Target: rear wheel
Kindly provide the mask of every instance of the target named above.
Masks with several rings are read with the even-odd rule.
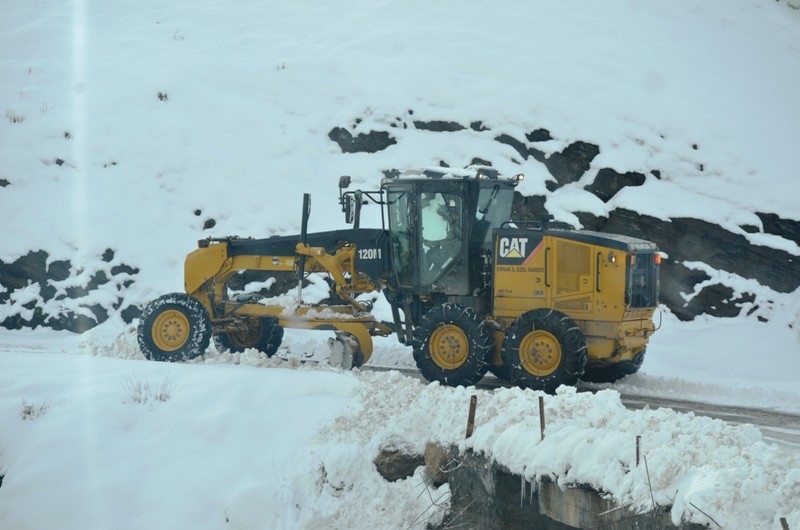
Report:
[[[583,381],[595,383],[613,383],[629,375],[637,373],[643,364],[646,351],[646,346],[641,351],[636,354],[633,359],[603,366],[587,366],[585,372],[581,377]]]
[[[587,361],[585,340],[581,331],[573,320],[561,312],[550,309],[537,309],[520,315],[507,329],[503,343],[503,356],[504,366],[512,382],[522,387],[553,393],[559,385],[574,385],[583,372]]]
[[[250,318],[245,322],[246,328],[240,331],[225,332],[214,334],[213,338],[216,349],[221,353],[228,351],[236,353],[252,347],[268,356],[274,356],[281,344],[284,332],[277,319],[272,317]]]
[[[200,355],[208,348],[211,334],[211,322],[205,307],[196,299],[184,293],[171,293],[158,298],[146,306],[141,316],[137,330],[137,339],[140,349],[147,359],[158,361],[173,362],[191,359]]]
[[[414,332],[414,358],[421,373],[429,381],[437,381],[447,386],[473,385],[479,381],[487,371],[487,358],[493,343],[491,335],[476,312],[470,308],[456,304],[444,304],[433,309],[424,315]]]

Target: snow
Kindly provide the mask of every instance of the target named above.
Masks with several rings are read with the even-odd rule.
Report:
[[[724,528],[780,528],[778,517],[800,529],[800,464],[796,453],[767,442],[758,430],[664,409],[631,411],[621,405],[619,391],[800,414],[800,298],[694,261],[684,264],[757,299],[736,318],[680,322],[665,309],[642,372],[604,390],[546,396],[547,437],[538,440],[538,394],[515,389],[481,390],[432,386],[394,372],[343,372],[299,360],[324,359],[325,333],[288,332],[276,359],[269,360],[252,351],[226,356],[211,351],[194,363],[163,365],[142,360],[131,328],[120,321],[118,299],[137,305],[181,288],[183,258],[201,237],[233,235],[261,237],[299,232],[302,193],[314,193],[310,231],[345,227],[336,199],[338,176],[352,175],[352,188],[376,189],[385,169],[468,165],[475,156],[491,161],[502,175],[525,173],[520,192],[542,194],[550,177],[542,165],[493,139],[504,133],[519,139],[538,127],[550,130],[552,141],[527,143],[549,155],[580,139],[601,149],[582,181],[550,193],[547,204],[558,220],[577,224],[574,210],[604,215],[618,206],[660,218],[693,217],[723,226],[758,244],[798,254],[797,244],[774,235],[745,233],[740,226],[761,226],[757,211],[799,221],[796,140],[800,127],[800,13],[795,2],[732,0],[716,6],[681,0],[658,4],[613,0],[602,2],[473,2],[333,3],[242,2],[110,2],[37,0],[5,4],[0,29],[0,180],[4,230],[0,258],[8,264],[31,250],[47,250],[49,263],[70,259],[76,266],[56,287],[62,291],[123,264],[138,269],[76,299],[44,303],[38,284],[15,290],[0,308],[0,319],[28,312],[33,301],[54,317],[66,309],[90,316],[94,303],[109,309],[110,320],[81,336],[37,330],[3,331],[0,342],[0,528],[420,528],[443,517],[449,487],[433,488],[422,469],[405,481],[385,483],[371,462],[382,446],[420,452],[428,439],[482,451],[525,478],[553,474],[561,484],[590,484],[635,510],[648,510],[651,492],[642,469],[632,464],[634,439],[641,435],[656,503],[673,505],[672,519],[708,523],[705,512]],[[624,190],[606,204],[582,189],[605,167],[647,174],[645,185]],[[343,154],[327,133],[339,125],[356,134],[387,130],[398,143],[376,154]],[[372,363],[392,367],[413,367],[410,352],[391,337],[376,340]],[[417,129],[413,121],[481,122],[487,129],[438,133]],[[474,436],[464,441],[466,412],[471,394],[480,396]],[[375,209],[366,209],[364,223],[380,223]],[[318,285],[307,294],[323,297]]]

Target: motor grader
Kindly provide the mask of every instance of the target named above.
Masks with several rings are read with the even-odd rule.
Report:
[[[353,228],[308,234],[310,195],[304,196],[300,235],[264,238],[227,237],[202,239],[185,260],[184,292],[164,295],[145,306],[138,325],[138,344],[148,360],[183,361],[204,354],[212,338],[218,349],[236,351],[254,348],[270,356],[280,348],[284,327],[334,332],[329,342],[335,363],[350,368],[368,362],[373,349],[373,337],[395,333],[402,344],[411,346],[417,366],[426,379],[450,386],[476,384],[488,371],[521,387],[553,392],[560,384],[573,385],[580,379],[608,383],[639,370],[654,326],[652,318],[658,302],[660,253],[654,243],[631,237],[586,231],[550,228],[547,216],[533,222],[510,221],[514,191],[522,175],[511,178],[414,173],[383,179],[379,191],[348,190],[350,177],[339,178],[339,200],[347,221]],[[236,293],[230,286],[236,276],[257,271],[267,275],[288,275],[296,285],[280,295]],[[303,282],[313,273],[327,277],[334,302],[303,303]],[[362,295],[381,291],[391,307],[393,323],[379,321],[370,313],[371,305]],[[362,205],[377,203],[381,209],[382,228],[360,228]]]

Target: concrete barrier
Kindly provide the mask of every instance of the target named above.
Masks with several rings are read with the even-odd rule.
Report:
[[[453,447],[447,451],[453,457],[448,467],[448,481],[451,491],[451,509],[441,528],[459,527],[505,530],[519,530],[535,528],[539,530],[564,530],[585,529],[622,530],[661,529],[695,530],[706,529],[704,525],[690,524],[673,525],[669,513],[671,507],[658,507],[649,513],[637,514],[617,505],[593,489],[586,487],[571,487],[563,489],[545,477],[532,484],[493,462],[484,455],[468,452],[459,454]]]

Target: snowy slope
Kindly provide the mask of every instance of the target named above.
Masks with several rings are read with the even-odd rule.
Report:
[[[619,206],[660,218],[695,216],[744,235],[741,225],[761,226],[755,212],[771,212],[797,222],[800,111],[800,12],[789,2],[733,0],[715,6],[680,0],[653,6],[625,0],[512,2],[499,7],[487,2],[351,2],[346,4],[266,2],[108,2],[39,0],[4,4],[0,18],[0,150],[0,200],[5,226],[0,257],[6,264],[34,249],[48,252],[48,263],[71,259],[74,267],[58,288],[65,290],[121,263],[136,269],[131,286],[108,285],[79,300],[46,303],[49,314],[101,304],[112,318],[65,352],[132,358],[129,330],[114,311],[181,288],[183,256],[204,236],[296,234],[302,193],[314,193],[310,230],[344,226],[335,198],[338,176],[352,174],[355,187],[376,188],[384,169],[469,164],[475,156],[490,161],[502,174],[526,173],[523,194],[546,194],[544,166],[493,140],[502,133],[518,138],[545,127],[554,139],[536,145],[549,155],[580,139],[601,147],[583,180],[549,193],[547,207],[560,221],[575,222],[574,210],[602,215]],[[458,425],[419,433],[387,413],[373,423],[388,423],[391,434],[345,428],[340,435],[367,452],[350,468],[353,445],[326,445],[321,439],[338,413],[366,408],[373,384],[400,388],[385,399],[409,402],[409,414],[423,417],[438,398],[459,407],[468,391],[422,387],[381,376],[254,370],[242,367],[170,367],[177,380],[173,399],[139,407],[130,404],[119,380],[131,373],[156,385],[168,367],[81,356],[18,355],[12,352],[54,347],[45,331],[3,332],[0,341],[0,476],[0,528],[81,528],[94,515],[121,527],[156,527],[172,520],[203,528],[222,528],[226,508],[238,527],[291,527],[348,526],[349,509],[368,498],[405,498],[422,480],[387,491],[366,469],[376,446],[408,430],[398,444],[424,444],[423,435],[450,440],[462,429],[460,414],[443,405],[441,415]],[[641,372],[618,388],[798,412],[800,302],[795,293],[781,294],[720,270],[708,274],[774,302],[769,324],[748,317],[681,323],[667,313]],[[731,528],[778,528],[776,516],[788,516],[792,528],[800,526],[800,516],[790,502],[800,492],[796,458],[764,447],[756,432],[665,414],[663,418],[617,410],[613,391],[586,405],[586,396],[561,395],[552,406],[610,411],[606,431],[577,432],[575,440],[605,435],[622,421],[635,426],[663,424],[666,445],[714,447],[731,443],[731,453],[666,462],[661,498],[676,501],[676,517],[692,518],[687,502],[712,506]],[[511,468],[530,473],[553,470],[511,449],[522,426],[504,425],[477,430],[474,447],[495,452]],[[604,203],[583,189],[601,167],[660,174]],[[327,135],[336,126],[358,132],[388,131],[398,143],[374,154],[344,154]],[[598,484],[606,448],[573,469],[570,479],[600,485],[635,507],[649,502],[632,484]],[[373,484],[370,493],[321,484],[316,493],[303,490],[322,462],[341,473],[341,484]],[[0,309],[0,318],[23,313],[43,297],[35,285],[15,291]],[[208,461],[227,463],[232,456],[246,461],[211,469],[221,488],[198,488],[185,477]],[[375,363],[409,366],[409,351],[388,340],[377,344]],[[32,509],[52,483],[76,484],[52,513]],[[489,129],[436,133],[415,128],[414,120],[446,120]],[[307,405],[320,397],[331,409],[286,410],[262,405],[288,395]],[[796,242],[756,232],[749,240],[800,255]],[[19,418],[23,402],[48,405],[46,414],[32,421]],[[69,516],[81,490],[93,491],[99,503]],[[297,425],[296,438],[280,436],[257,423],[261,417],[272,425]],[[365,523],[365,527],[408,527],[405,514]],[[285,347],[299,353],[316,347],[313,339],[289,336]],[[195,460],[175,457],[181,440],[194,440]],[[573,462],[578,451],[553,447],[553,462]],[[734,483],[761,488],[763,496],[747,500]],[[293,501],[303,509],[279,517],[264,497],[289,510]],[[101,448],[114,448],[95,467],[82,465]],[[586,415],[565,428],[581,430],[599,416]],[[517,400],[515,391],[499,391],[493,400]],[[185,488],[173,505],[155,501]],[[206,362],[245,362],[208,353]],[[299,452],[297,468],[285,464]],[[515,423],[518,413],[497,420]]]

